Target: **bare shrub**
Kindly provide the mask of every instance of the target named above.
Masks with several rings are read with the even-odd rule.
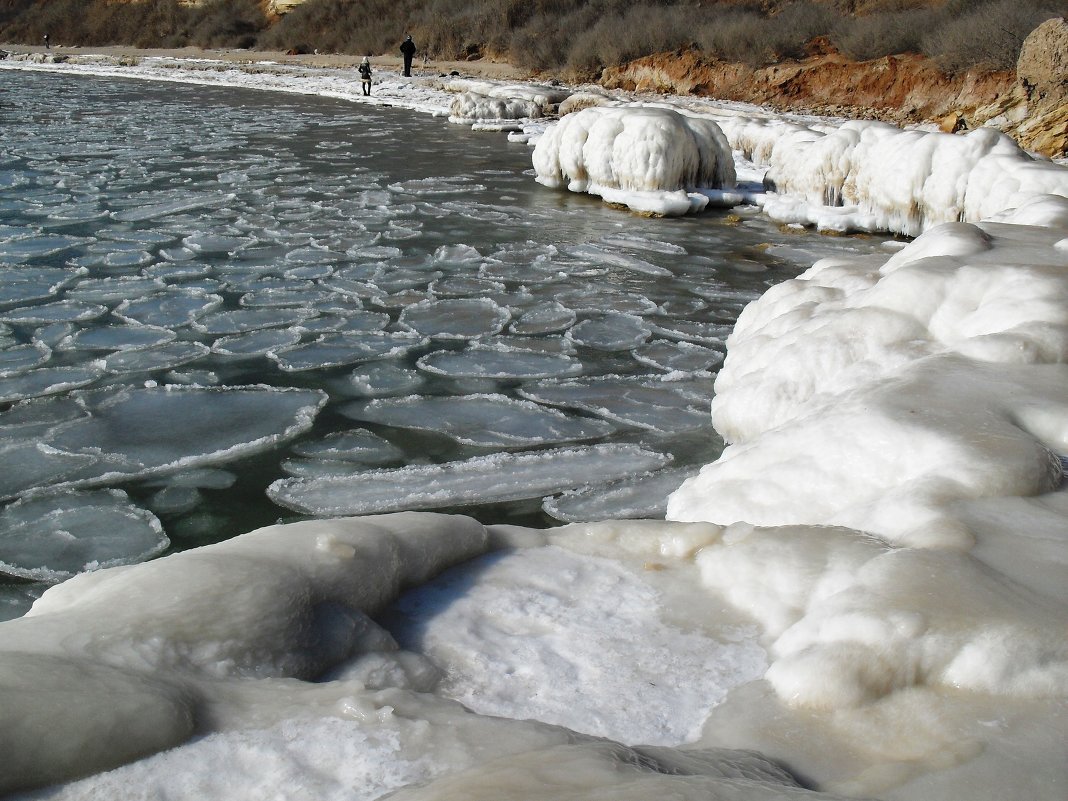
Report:
[[[746,63],[752,66],[761,66],[788,58],[798,58],[804,55],[805,44],[814,37],[827,34],[838,20],[834,11],[826,4],[805,1],[784,4],[779,12],[769,17],[750,9],[716,13],[703,17],[694,32],[696,40],[702,49],[721,59]]]
[[[961,0],[950,0],[945,9],[945,18],[940,25],[928,31],[922,42],[923,51],[937,62],[946,72],[957,73],[975,66],[989,69],[1014,70],[1024,38],[1040,23],[1064,10],[1063,2],[1038,0],[989,0],[974,6]]]
[[[404,6],[388,0],[312,0],[291,11],[277,24],[261,36],[259,46],[270,49],[287,50],[291,48],[353,54],[393,54],[406,33],[416,33]],[[422,47],[421,40],[417,38],[417,44]]]
[[[568,63],[577,32],[591,28],[597,24],[603,12],[597,6],[571,3],[566,0],[536,0],[538,8],[522,28],[511,37],[508,51],[511,59],[520,66],[535,69],[561,69]]]
[[[568,44],[567,37],[557,30],[540,30],[535,26],[528,24],[511,36],[509,47],[510,60],[518,66],[529,69],[558,69],[566,63],[568,56]]]
[[[260,4],[255,0],[215,0],[202,6],[195,7],[188,22],[190,30],[189,41],[193,45],[210,48],[222,48],[227,47],[250,48],[256,44],[258,34],[268,26]]]
[[[132,3],[103,0],[52,0],[52,2],[35,4],[0,30],[0,36],[11,41],[39,42],[45,33],[57,45],[84,45],[93,46],[123,44],[141,47],[168,47],[195,44],[208,47],[248,47],[255,44],[257,33],[268,24],[257,0],[216,0],[200,7],[184,7],[175,0],[142,0]]]
[[[608,66],[615,66],[645,55],[672,50],[690,41],[691,33],[687,19],[678,9],[653,6],[630,7],[620,16],[604,16],[574,39],[568,51],[567,68],[579,75],[591,75]]]
[[[6,19],[0,35],[4,41],[38,44],[42,41],[44,34],[49,34],[51,41],[56,44],[76,44],[82,40],[84,27],[80,10],[72,0],[61,0],[49,5],[25,4],[12,5],[10,18]]]
[[[766,48],[762,46],[763,30],[766,21],[761,15],[748,11],[722,13],[713,21],[704,21],[695,32],[695,36],[701,49],[723,60],[738,61],[754,66],[762,66],[766,57]]]
[[[91,26],[90,38],[102,43],[113,44],[129,43],[141,47],[172,47],[187,44],[189,30],[189,10],[179,6],[175,0],[143,0],[143,2],[132,5],[113,2],[96,3],[95,13],[88,20]]]
[[[562,70],[585,76],[638,57],[694,44],[715,57],[759,66],[803,55],[806,42],[825,34],[847,55],[864,60],[901,52],[924,52],[953,73],[973,66],[1013,69],[1023,38],[1044,18],[1065,13],[1065,0],[699,0],[509,0],[308,0],[268,28],[259,0],[210,0],[199,6],[179,5],[178,0],[0,0],[0,41],[39,43],[47,32],[54,44],[81,45],[127,44],[144,47],[170,47],[186,45],[394,55],[404,35],[411,32],[421,53],[454,60],[492,54],[529,69]]]
[[[33,0],[2,0],[0,3],[0,31],[9,25],[27,11],[33,4]]]
[[[833,11],[824,4],[813,2],[796,2],[784,7],[780,12],[769,19],[769,31],[765,46],[770,57],[774,61],[786,58],[799,58],[804,55],[805,45],[814,37],[827,34],[837,22],[837,18]]]
[[[843,19],[834,29],[831,35],[833,41],[840,51],[854,59],[863,60],[878,58],[886,55],[921,52],[925,32],[941,18],[937,12],[926,9],[901,10]]]

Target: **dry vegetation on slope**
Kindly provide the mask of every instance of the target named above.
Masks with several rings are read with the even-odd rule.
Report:
[[[904,122],[948,117],[950,127],[1030,113],[1025,86],[1016,81],[1015,69],[1024,39],[1042,20],[1068,14],[1068,0],[637,0],[306,0],[282,16],[272,13],[273,0],[0,0],[0,41],[39,44],[46,33],[56,45],[233,48],[288,52],[393,55],[404,33],[411,32],[422,52],[437,60],[492,59],[571,80],[597,80],[608,86],[694,94],[855,116],[872,115]],[[1058,155],[1068,134],[1056,129],[1057,122],[1043,151]]]
[[[271,14],[265,0],[0,0],[0,41],[38,44],[46,32],[54,43],[83,46],[121,44],[149,47],[185,46],[315,50],[342,53],[392,53],[404,32],[412,32],[420,46],[434,58],[453,59],[487,55],[524,67],[586,78],[639,57],[694,46],[707,56],[757,67],[804,55],[807,42],[824,36],[838,51],[860,61],[900,53],[923,53],[950,74],[976,66],[994,70],[1013,69],[1024,37],[1043,19],[1068,12],[1065,0],[697,0],[491,0],[308,0],[280,18]]]

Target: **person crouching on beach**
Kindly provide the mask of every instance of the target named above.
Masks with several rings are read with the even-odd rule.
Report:
[[[371,92],[371,83],[372,69],[369,60],[369,56],[365,56],[359,66],[358,69],[361,79],[364,96],[370,96]]]

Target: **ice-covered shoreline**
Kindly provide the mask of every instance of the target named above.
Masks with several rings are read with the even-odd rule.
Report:
[[[57,73],[183,83],[330,97],[356,103],[380,106],[392,106],[441,117],[449,116],[452,100],[464,89],[457,76],[405,78],[389,67],[376,68],[371,96],[363,97],[359,74],[356,67],[315,67],[269,60],[224,61],[208,57],[195,58],[167,55],[143,55],[123,56],[80,51],[74,54],[18,53],[0,61],[0,69],[29,70]],[[444,87],[450,82],[455,83],[450,91]],[[466,79],[473,84],[479,83],[476,79]]]
[[[585,88],[445,75],[405,78],[389,68],[377,71],[372,96],[363,96],[356,68],[315,68],[267,60],[240,62],[153,55],[127,58],[90,53],[64,54],[18,53],[0,61],[0,68],[177,82],[332,97],[349,102],[396,107],[440,117],[484,131],[508,132],[511,139],[536,144],[533,161],[539,183],[592,194],[632,210],[672,216],[712,208],[754,203],[776,222],[803,225],[830,232],[889,232],[915,237],[931,226],[953,220],[976,222],[1020,205],[1036,195],[1068,192],[1065,167],[1027,153],[1003,133],[983,128],[961,135],[925,130],[904,130],[885,123],[778,114],[743,104],[678,97],[639,95]]]
[[[188,745],[69,786],[61,798],[174,781],[175,772],[245,754],[228,791],[255,796],[258,758],[288,736],[311,755],[331,754],[331,738],[349,744],[346,759],[326,760],[323,797],[343,797],[347,784],[362,783],[371,798],[416,781],[429,784],[400,792],[406,798],[495,797],[594,796],[645,799],[670,789],[694,798],[718,791],[753,799],[805,793],[773,764],[751,755],[695,748],[755,748],[829,791],[898,799],[1060,799],[1068,782],[1062,747],[1068,739],[1068,537],[1068,510],[1062,461],[1068,450],[1068,169],[1050,168],[1029,185],[1027,171],[986,220],[940,221],[957,196],[937,195],[917,224],[922,235],[890,258],[826,259],[748,306],[731,336],[712,411],[717,428],[732,443],[723,456],[671,497],[667,522],[580,524],[549,532],[482,526],[461,517],[406,515],[317,522],[254,532],[225,543],[140,565],[84,575],[48,591],[29,616],[2,626],[3,679],[20,703],[0,706],[0,741],[16,766],[7,788],[60,780],[188,741]],[[562,576],[610,577],[599,594],[628,602],[598,613],[603,627],[640,609],[665,607],[652,629],[698,628],[715,604],[725,602],[758,626],[769,660],[762,679],[739,677],[725,703],[707,710],[703,733],[687,748],[635,749],[516,718],[503,701],[483,717],[434,696],[429,668],[370,621],[404,583],[419,585],[447,566],[499,547],[504,561],[539,554],[548,562],[518,562],[550,598]],[[474,616],[425,622],[427,642],[443,641],[435,655],[478,696],[508,696],[509,674],[526,666],[497,641],[536,611],[518,600],[511,617]],[[778,179],[825,196],[842,185],[864,131],[838,125],[788,127],[738,119],[739,128],[759,128],[768,162],[786,132],[804,145],[778,161]],[[633,716],[681,716],[693,698],[650,711],[647,702],[596,694],[610,673],[556,676],[547,657],[540,693],[584,682],[599,704],[633,705]],[[493,586],[485,564],[443,593],[461,598]],[[648,574],[662,597],[631,595],[630,578]],[[178,779],[189,798],[225,778]],[[97,740],[103,722],[138,726],[106,742]],[[174,618],[173,597],[207,611]],[[77,682],[86,689],[71,705],[56,693]],[[536,643],[562,635],[555,621],[532,637]],[[301,682],[347,664],[347,671],[323,683]],[[824,163],[840,168],[822,185],[812,175]],[[409,97],[412,107],[434,113],[445,106]],[[793,155],[814,148],[829,158],[819,162]],[[1017,160],[989,145],[995,160]],[[659,647],[682,650],[676,637]]]

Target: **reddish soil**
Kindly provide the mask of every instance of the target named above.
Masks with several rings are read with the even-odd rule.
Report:
[[[876,118],[898,123],[935,122],[948,132],[992,124],[1016,138],[1023,146],[1052,157],[1064,156],[1068,138],[1065,108],[1028,109],[1028,94],[1013,72],[970,71],[962,75],[948,76],[919,54],[890,56],[856,63],[817,40],[809,57],[759,68],[707,58],[697,50],[683,50],[646,57],[617,68],[605,70],[600,81],[604,88],[698,96],[758,104],[786,110],[856,118]]]

